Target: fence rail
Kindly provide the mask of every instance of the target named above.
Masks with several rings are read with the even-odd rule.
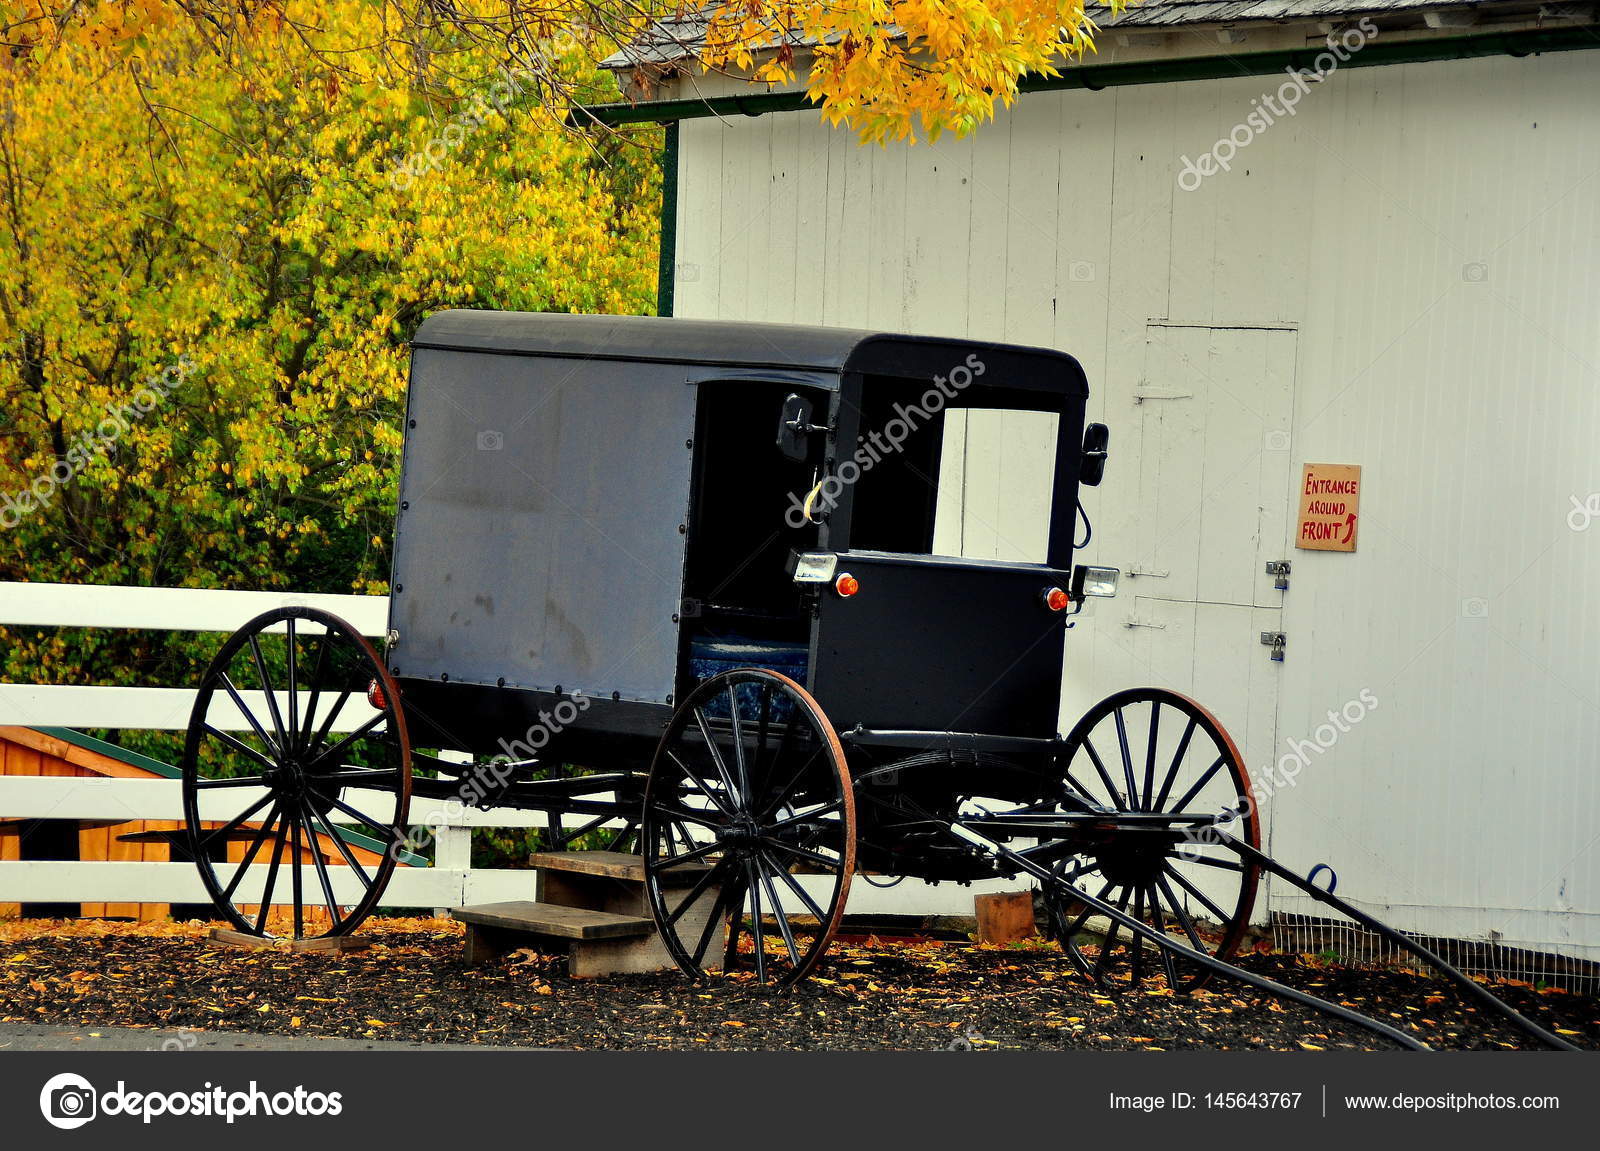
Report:
[[[0,582],[0,626],[109,628],[231,633],[262,612],[285,606],[310,606],[334,613],[368,637],[385,634],[389,598],[380,596],[298,594],[271,592]],[[189,688],[11,684],[0,684],[0,726],[71,727],[174,731],[186,728],[195,692]],[[225,708],[217,723],[241,731],[247,726],[232,708]],[[351,731],[357,719],[342,715],[332,730]],[[251,707],[264,707],[262,692],[244,692]]]
[[[509,808],[476,809],[447,801],[415,799],[409,817],[414,826],[428,828],[435,847],[434,867],[397,867],[381,903],[394,908],[434,908],[535,897],[534,872],[526,869],[487,869],[470,867],[470,830],[476,827],[522,828],[543,826],[543,815]],[[0,903],[47,902],[206,903],[207,899],[193,864],[132,861],[92,862],[0,861]],[[138,820],[182,820],[181,782],[161,779],[0,776],[0,814],[9,819]],[[883,889],[860,883],[851,890],[851,914],[971,914],[973,892],[1017,886],[1016,882],[937,886],[907,879],[895,888]],[[251,789],[230,789],[225,808],[213,813],[224,820],[261,793]],[[256,866],[240,886],[244,893],[261,889],[267,867]],[[338,896],[342,884],[355,882],[344,867],[329,866]],[[814,896],[825,896],[826,877],[800,877],[802,884],[818,884]],[[305,890],[319,891],[315,870],[303,867]],[[352,802],[378,799],[377,793],[352,791]]]
[[[0,626],[113,628],[231,633],[262,612],[285,606],[312,606],[335,613],[368,637],[383,636],[387,626],[388,597],[0,582]],[[428,829],[435,848],[433,867],[397,867],[382,902],[394,908],[443,908],[469,903],[535,898],[532,870],[471,868],[470,834],[473,827],[522,828],[544,826],[544,815],[505,808],[482,810],[451,802],[417,799],[411,804],[410,823]],[[60,862],[0,860],[0,903],[204,903],[207,899],[193,864],[136,861]],[[20,684],[0,684],[0,726],[184,730],[195,694],[188,688]],[[0,776],[0,820],[183,820],[179,780]],[[851,914],[971,914],[973,893],[1017,886],[1000,880],[966,887],[907,879],[891,889],[856,883],[849,898]],[[266,868],[253,868],[240,889],[260,890]],[[342,884],[354,881],[342,867],[329,867],[338,895]],[[235,788],[221,817],[226,819],[239,809],[240,792]],[[243,692],[249,706],[263,707],[262,692]],[[306,890],[318,890],[319,878],[305,868]],[[350,731],[354,719],[337,724],[334,730]]]

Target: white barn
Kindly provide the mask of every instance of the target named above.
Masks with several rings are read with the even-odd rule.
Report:
[[[1096,699],[1127,685],[1162,684],[1200,697],[1235,734],[1262,789],[1271,852],[1302,871],[1325,862],[1345,895],[1406,930],[1600,961],[1600,529],[1600,405],[1600,52],[1593,4],[1287,1],[1149,2],[1100,22],[1099,52],[1055,81],[1032,81],[1016,106],[966,140],[867,148],[823,123],[801,94],[703,73],[685,62],[702,30],[693,20],[665,24],[613,61],[636,100],[598,115],[670,124],[662,303],[676,315],[870,327],[1054,346],[1077,356],[1091,379],[1091,415],[1113,429],[1108,478],[1086,501],[1095,529],[1086,558],[1124,571],[1120,597],[1095,604],[1069,636],[1064,727]],[[977,428],[975,416],[946,547],[979,555],[1027,552],[1038,459],[1023,427]],[[1360,465],[1359,533],[1353,553],[1296,548],[1304,464]],[[1315,905],[1272,889],[1257,913],[1294,917]],[[1286,591],[1266,568],[1290,561]],[[1261,634],[1284,633],[1281,663]]]

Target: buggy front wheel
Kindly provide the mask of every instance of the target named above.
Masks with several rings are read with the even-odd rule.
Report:
[[[747,967],[759,982],[787,985],[804,978],[823,957],[841,920],[855,864],[856,830],[853,787],[838,736],[815,700],[795,681],[769,670],[744,669],[720,673],[701,683],[677,709],[655,753],[646,788],[640,831],[648,901],[664,946],[683,971],[695,978],[708,969]]]

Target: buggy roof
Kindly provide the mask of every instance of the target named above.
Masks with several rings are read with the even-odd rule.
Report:
[[[963,362],[965,356],[974,352],[1014,382],[1033,389],[1087,395],[1087,386],[1081,368],[1071,356],[1055,350],[830,327],[637,316],[608,316],[451,309],[425,319],[413,339],[413,347],[451,351],[763,369],[817,371],[833,377],[849,372],[928,378]]]

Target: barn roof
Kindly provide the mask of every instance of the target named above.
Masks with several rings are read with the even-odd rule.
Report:
[[[1128,6],[1116,15],[1108,4],[1088,3],[1085,11],[1101,29],[1321,20],[1351,21],[1365,15],[1373,16],[1486,7],[1480,0],[1148,0]],[[653,23],[639,38],[602,62],[603,67],[622,71],[642,64],[667,65],[696,57],[704,45],[707,21],[703,10]],[[798,48],[817,42],[812,38],[792,34],[789,42]],[[1493,5],[1498,9],[1521,7],[1536,12],[1539,3]]]

